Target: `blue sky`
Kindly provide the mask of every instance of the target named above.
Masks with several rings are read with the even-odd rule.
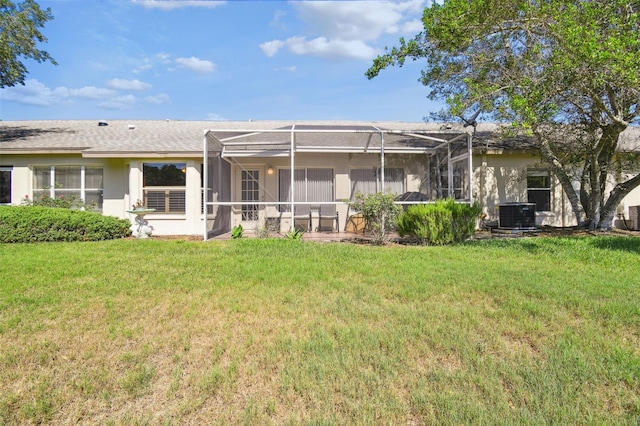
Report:
[[[428,89],[418,82],[421,66],[419,61],[386,70],[373,80],[367,80],[364,74],[375,56],[383,52],[385,46],[394,46],[400,37],[411,37],[421,31],[420,16],[428,0],[364,1],[244,1],[130,0],[39,0],[41,7],[50,8],[54,17],[42,31],[49,41],[39,47],[50,53],[59,64],[26,62],[29,73],[24,85],[0,90],[0,120],[64,119],[279,120],[372,120],[419,121],[442,106],[427,100]]]

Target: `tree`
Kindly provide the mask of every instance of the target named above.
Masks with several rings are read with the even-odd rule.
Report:
[[[45,23],[53,18],[50,9],[43,10],[32,0],[26,0],[18,4],[8,0],[0,0],[0,88],[9,87],[24,83],[25,76],[28,71],[22,61],[29,58],[41,63],[47,61],[55,65],[55,61],[46,51],[37,49],[37,42],[42,43],[48,41],[39,30]]]
[[[629,126],[638,122],[640,97],[640,2],[617,0],[446,0],[441,4],[432,3],[423,13],[424,31],[410,40],[400,39],[399,44],[375,59],[366,76],[373,79],[381,70],[394,65],[402,66],[407,59],[427,61],[420,80],[431,89],[429,98],[447,100],[446,115],[460,117],[477,112],[484,118],[510,124],[509,131],[523,132],[535,139],[542,158],[559,179],[579,224],[593,228],[610,228],[617,206],[627,193],[640,184],[640,175],[634,172],[629,178],[618,182],[610,193],[606,193],[608,178],[624,176],[633,169],[626,169],[632,156],[620,154],[620,135]]]

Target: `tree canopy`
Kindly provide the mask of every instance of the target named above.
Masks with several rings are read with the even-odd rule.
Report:
[[[506,123],[511,130],[525,132],[535,138],[542,157],[560,181],[579,223],[595,228],[611,227],[616,207],[628,192],[640,184],[640,175],[624,173],[625,160],[630,156],[620,156],[620,135],[629,125],[637,124],[640,113],[640,2],[617,0],[446,0],[441,4],[433,3],[423,14],[424,31],[410,40],[400,39],[399,44],[375,59],[366,76],[373,79],[381,70],[394,65],[402,66],[406,60],[426,60],[420,81],[431,88],[430,98],[446,100],[448,116],[461,116],[478,113],[484,118]],[[619,179],[612,192],[605,194],[606,181],[617,173]]]
[[[18,84],[24,84],[24,80],[28,71],[23,62],[24,59],[32,59],[38,62],[48,61],[56,65],[55,60],[46,51],[38,49],[37,45],[47,41],[39,29],[44,27],[45,23],[53,18],[49,8],[42,10],[37,3],[32,0],[26,0],[17,4],[8,0],[0,0],[0,88],[14,86]]]

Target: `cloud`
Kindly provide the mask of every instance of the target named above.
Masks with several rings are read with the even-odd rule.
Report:
[[[286,67],[281,67],[275,68],[275,71],[282,71],[291,72],[295,72],[297,71],[297,67],[295,66],[290,66]]]
[[[51,89],[42,83],[35,79],[28,79],[23,86],[17,86],[6,88],[2,91],[2,99],[6,101],[11,101],[28,105],[43,106],[49,106],[57,104],[71,103],[76,99],[95,99],[93,100],[105,99],[116,94],[113,90],[91,86],[87,86],[80,88],[69,88],[62,86]]]
[[[170,104],[171,102],[169,95],[162,93],[164,94],[160,94],[152,96],[148,96],[143,99],[147,103],[159,105],[164,104]]]
[[[212,62],[194,57],[188,58],[176,58],[174,62],[184,67],[196,72],[201,73],[209,73],[215,71],[215,64]]]
[[[138,4],[150,9],[152,8],[164,10],[171,10],[180,8],[193,7],[215,8],[226,3],[226,1],[195,0],[131,0],[133,4]]]
[[[285,42],[291,52],[298,55],[312,55],[324,57],[329,59],[346,58],[367,60],[376,56],[378,51],[360,40],[346,40],[336,39],[330,40],[324,37],[319,37],[308,41],[302,37],[292,37]]]
[[[225,118],[216,113],[208,113],[207,116],[206,120],[211,121],[227,121],[229,120]]]
[[[142,82],[136,79],[132,80],[116,79],[112,79],[106,82],[107,87],[117,90],[126,90],[141,91],[148,90],[152,88],[152,84]]]
[[[267,57],[271,57],[275,56],[280,49],[287,44],[283,41],[279,40],[271,40],[273,41],[265,42],[259,45]]]
[[[282,40],[278,39],[259,44],[266,56],[272,57],[285,47],[292,53],[300,55],[313,55],[335,59],[349,59],[368,60],[380,53],[372,44],[386,34],[414,34],[422,29],[419,19],[425,4],[425,0],[410,0],[406,1],[316,1],[291,2],[292,7],[296,10],[298,16],[306,26],[306,35],[299,35]],[[276,14],[273,22],[280,22],[282,14]]]
[[[1,91],[3,101],[10,101],[30,105],[45,107],[59,105],[72,104],[82,100],[89,100],[98,101],[97,105],[102,108],[114,110],[129,110],[140,101],[136,96],[130,94],[120,95],[117,90],[145,90],[151,88],[149,84],[133,80],[112,79],[106,83],[112,88],[102,88],[91,86],[86,86],[79,88],[71,88],[60,86],[52,89],[35,79],[27,79],[24,86],[18,86],[6,88]],[[172,101],[166,93],[144,97],[143,102],[150,104],[168,104]]]
[[[137,102],[137,98],[132,95],[125,95],[123,96],[118,96],[110,99],[104,102],[98,104],[98,106],[106,109],[117,110],[122,110],[131,109]]]

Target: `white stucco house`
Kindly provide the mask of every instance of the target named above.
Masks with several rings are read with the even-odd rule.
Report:
[[[296,122],[274,121],[231,122],[193,121],[84,121],[18,121],[0,122],[0,204],[19,205],[25,197],[77,195],[104,214],[134,220],[128,211],[139,201],[156,212],[145,216],[155,235],[201,235],[205,238],[228,231],[238,223],[249,229],[267,224],[285,230],[297,225],[309,230],[346,231],[358,226],[346,203],[357,192],[385,191],[397,194],[399,203],[425,202],[451,196],[462,202],[479,201],[489,219],[498,219],[498,206],[507,203],[534,204],[536,225],[572,226],[575,220],[560,185],[528,147],[526,141],[505,141],[496,137],[494,124],[480,124],[473,135],[472,128],[436,123],[315,121]],[[636,189],[624,199],[618,209],[629,220],[629,206],[640,205],[640,190]]]

